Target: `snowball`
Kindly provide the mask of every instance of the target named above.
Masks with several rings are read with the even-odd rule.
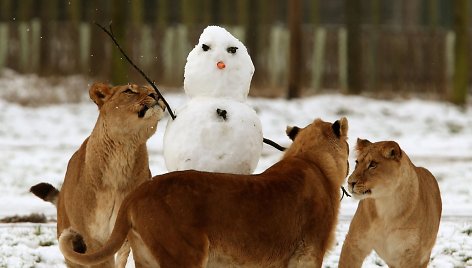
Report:
[[[197,170],[241,174],[249,174],[254,171],[261,155],[263,138],[262,133],[261,123],[255,111],[245,103],[219,98],[199,98],[192,99],[176,113],[176,119],[168,122],[164,138],[164,156],[167,169],[171,171],[193,169]]]

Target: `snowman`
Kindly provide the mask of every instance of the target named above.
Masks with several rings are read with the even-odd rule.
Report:
[[[246,103],[251,81],[255,68],[245,46],[236,38],[223,28],[216,26],[208,26],[201,35],[198,43],[188,55],[184,73],[184,89],[188,99],[187,103],[176,111],[176,120],[169,120],[165,131],[163,148],[166,166],[169,171],[186,170],[191,169],[205,171],[239,174],[250,174],[255,170],[262,151],[263,139],[261,124],[260,120],[255,111]]]

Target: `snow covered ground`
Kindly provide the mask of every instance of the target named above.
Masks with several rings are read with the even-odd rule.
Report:
[[[290,125],[305,126],[318,116],[331,122],[345,115],[349,121],[350,147],[354,148],[357,137],[366,138],[372,141],[396,140],[416,165],[427,167],[437,178],[442,193],[443,205],[443,216],[436,245],[433,250],[430,267],[472,267],[472,107],[460,109],[447,103],[415,99],[390,101],[335,94],[326,94],[294,100],[249,98],[249,102],[256,110],[261,118],[265,137],[289,146],[289,140],[285,135],[285,126]],[[33,212],[44,213],[48,218],[55,219],[55,210],[53,206],[34,197],[28,191],[29,187],[39,182],[45,181],[57,186],[61,184],[69,158],[91,131],[98,114],[96,106],[90,101],[31,107],[25,107],[4,100],[2,93],[13,90],[28,91],[27,87],[36,86],[30,83],[9,84],[3,81],[0,91],[0,207],[0,218],[15,215],[25,215]],[[58,249],[54,223],[42,224],[23,223],[19,224],[0,224],[0,267],[65,267],[62,257]],[[357,204],[355,200],[344,197],[337,232],[337,245],[325,259],[324,267],[337,267],[342,243]],[[166,172],[162,154],[162,141],[167,117],[159,124],[157,133],[148,142],[151,170],[154,175]],[[280,152],[266,145],[256,172],[260,172],[281,158]],[[174,110],[185,101],[185,96],[178,94],[165,94]],[[364,267],[386,267],[380,258],[373,254],[364,262]],[[87,95],[87,89],[83,88],[83,96]],[[354,153],[350,159],[354,162]]]

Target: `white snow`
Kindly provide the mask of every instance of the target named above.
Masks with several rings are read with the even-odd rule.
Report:
[[[291,143],[285,135],[286,125],[304,126],[317,117],[331,122],[345,115],[349,121],[349,142],[353,153],[357,137],[366,138],[372,141],[396,140],[416,165],[426,167],[436,176],[441,190],[443,203],[443,215],[438,236],[429,267],[472,267],[472,107],[461,109],[447,103],[414,99],[389,101],[335,94],[328,94],[293,100],[249,98],[247,103],[256,110],[261,119],[264,136],[287,146]],[[0,217],[17,214],[24,215],[32,212],[45,213],[48,218],[56,218],[53,206],[34,197],[28,191],[30,186],[43,181],[59,186],[63,179],[69,158],[91,131],[98,115],[97,106],[90,101],[77,104],[63,104],[30,108],[0,100],[0,211]],[[55,223],[42,224],[0,224],[0,267],[65,267],[55,239]],[[344,237],[357,204],[355,200],[345,197],[341,203],[340,221],[337,227],[337,245],[325,258],[324,267],[336,267]],[[151,170],[154,175],[166,172],[163,156],[163,138],[167,117],[159,123],[157,132],[148,143]],[[265,144],[256,172],[260,172],[277,161],[283,153]],[[376,254],[371,254],[362,267],[386,267]],[[183,103],[188,99],[182,94],[164,94],[172,106]],[[82,94],[88,94],[85,86]],[[29,88],[17,88],[26,92]],[[351,162],[355,161],[351,153]]]

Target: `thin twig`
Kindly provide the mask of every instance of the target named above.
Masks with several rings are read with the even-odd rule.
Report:
[[[280,151],[285,151],[286,149],[286,148],[269,139],[265,138],[263,138],[263,142],[271,146],[272,146]]]
[[[172,110],[168,103],[158,89],[154,82],[150,80],[146,74],[138,67],[134,64],[134,63],[127,55],[121,47],[118,42],[114,36],[112,29],[111,22],[109,26],[109,30],[108,30],[104,27],[98,23],[94,23],[103,30],[112,40],[121,53],[132,66],[140,73],[153,88],[159,97],[161,99],[162,99],[172,119],[174,120],[176,116],[174,115]]]
[[[342,194],[341,201],[343,198],[345,194],[347,197],[351,197],[351,195],[347,192],[343,186],[341,186],[342,192]]]
[[[176,117],[173,113],[168,103],[158,89],[154,82],[150,80],[146,74],[138,67],[134,64],[134,63],[127,55],[121,47],[118,42],[114,36],[112,29],[111,22],[109,26],[109,30],[108,30],[104,27],[98,23],[94,23],[103,30],[112,40],[121,53],[130,64],[139,72],[154,89],[158,95],[163,101],[173,121]],[[263,141],[265,143],[272,146],[277,149],[283,152],[286,148],[283,147],[271,140],[264,138]]]

